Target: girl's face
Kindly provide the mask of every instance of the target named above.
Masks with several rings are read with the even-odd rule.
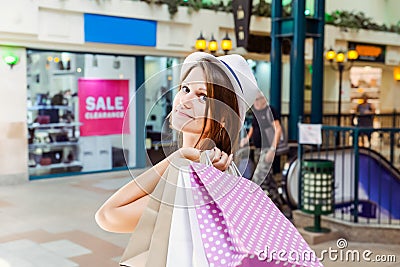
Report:
[[[183,81],[182,80],[181,86],[173,101],[172,122],[173,128],[179,131],[195,134],[201,134],[204,125],[206,104],[207,93],[206,80],[205,75],[201,67],[194,67]]]

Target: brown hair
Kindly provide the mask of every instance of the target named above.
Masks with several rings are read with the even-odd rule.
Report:
[[[218,64],[212,63],[205,59],[194,65],[183,75],[182,80],[184,80],[195,67],[200,67],[203,71],[206,78],[207,96],[206,107],[204,116],[207,118],[204,122],[203,128],[200,137],[195,146],[197,148],[203,150],[211,149],[215,146],[229,154],[234,152],[237,148],[241,122],[240,123],[238,100],[232,84],[228,77]],[[210,126],[208,132],[205,132],[207,122]],[[207,117],[210,110],[211,118]],[[224,120],[224,125],[220,124]]]

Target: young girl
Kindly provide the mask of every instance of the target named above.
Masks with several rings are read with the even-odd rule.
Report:
[[[175,152],[127,184],[110,197],[96,213],[96,221],[104,230],[115,232],[133,232],[148,202],[151,193],[169,165],[176,158],[185,158],[192,161],[199,161],[200,151],[211,150],[210,157],[214,167],[223,171],[231,164],[234,153],[238,145],[239,133],[247,110],[253,103],[259,89],[251,70],[244,58],[238,55],[230,55],[215,57],[206,53],[196,52],[186,57],[181,70],[181,83],[173,103],[173,109],[170,115],[170,125],[182,135],[182,146]]]

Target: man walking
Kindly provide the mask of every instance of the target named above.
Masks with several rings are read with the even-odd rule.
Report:
[[[242,147],[248,143],[251,138],[253,144],[256,148],[254,152],[254,163],[257,164],[256,168],[252,177],[253,182],[261,186],[264,191],[265,191],[278,207],[281,207],[283,204],[278,191],[278,187],[273,177],[271,170],[271,166],[273,162],[277,146],[279,142],[282,132],[282,128],[280,122],[280,117],[272,107],[268,105],[267,100],[263,94],[259,93],[253,106],[253,118],[252,125],[246,137],[241,140],[240,146]]]

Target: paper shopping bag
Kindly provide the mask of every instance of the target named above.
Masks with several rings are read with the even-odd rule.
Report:
[[[161,202],[170,201],[166,203],[174,203],[171,200],[174,196],[173,186],[170,184],[176,184],[177,174],[173,167],[168,167],[152,193],[149,202],[140,219],[136,227],[120,260],[120,266],[136,267],[159,266],[165,266],[166,257],[166,252],[168,244],[169,224],[163,225],[162,221],[169,221],[172,215],[170,215],[168,209]],[[157,255],[157,259],[152,259],[151,257],[158,253],[162,253]],[[150,264],[158,264],[156,265],[148,265]],[[163,253],[165,254],[162,258]]]
[[[307,266],[314,267],[322,265],[311,249],[294,226],[279,210],[263,191],[258,187],[254,190],[254,183],[242,177],[224,173],[211,166],[198,163],[191,163],[191,182],[195,188],[194,197],[199,220],[200,230],[206,254],[208,261],[216,266]]]
[[[160,179],[152,194],[153,194],[154,198],[150,198],[149,202],[142,215],[135,229],[121,258],[120,262],[120,266],[140,267],[144,266],[147,259],[152,235],[154,231],[154,227],[156,222],[160,206],[160,201],[155,200],[160,198],[161,200],[165,185],[165,179]],[[169,169],[167,168],[164,175],[168,175]]]
[[[192,189],[191,191],[189,168],[184,169],[186,170],[181,170],[178,176],[177,189],[171,224],[170,236],[168,250],[167,263],[166,267],[187,266],[185,267],[198,266],[209,266],[204,251],[203,244],[201,240],[199,228],[196,215],[193,205]]]
[[[162,200],[160,207],[159,212],[152,237],[149,250],[149,254],[148,259],[146,263],[146,267],[165,267],[166,265],[168,248],[170,231],[172,216],[176,194],[177,187],[177,183],[179,172],[179,168],[184,167],[180,165],[173,165],[168,168],[169,169],[164,189]],[[184,164],[183,160],[180,164]]]
[[[193,245],[193,266],[199,267],[204,266],[210,266],[208,261],[205,253],[204,244],[202,241],[199,223],[198,222],[198,217],[195,209],[195,205],[192,187],[190,181],[191,177],[189,172],[185,172],[182,176],[185,183],[185,188],[190,189],[185,191],[186,193],[188,208],[188,212],[191,231],[192,235]]]

